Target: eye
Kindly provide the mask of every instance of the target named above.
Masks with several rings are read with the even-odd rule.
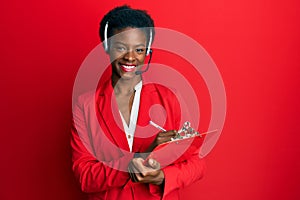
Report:
[[[119,52],[125,52],[126,50],[127,49],[123,46],[115,46],[115,49]]]
[[[146,49],[141,48],[137,48],[136,51],[138,54],[142,54],[145,50]]]

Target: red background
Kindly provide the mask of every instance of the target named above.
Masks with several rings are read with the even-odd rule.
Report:
[[[227,115],[225,125],[219,141],[213,150],[207,157],[208,170],[203,180],[183,190],[181,194],[184,200],[194,198],[205,200],[227,200],[300,199],[299,185],[300,175],[299,119],[300,107],[299,73],[300,61],[299,51],[300,39],[300,2],[296,0],[265,1],[257,0],[248,1],[228,0],[199,1],[195,0],[175,1],[99,1],[67,0],[31,1],[12,1],[2,2],[0,15],[1,27],[0,37],[1,45],[1,102],[0,106],[1,116],[1,138],[0,142],[1,158],[0,199],[82,199],[82,195],[71,171],[69,135],[73,83],[81,63],[87,55],[99,42],[97,33],[99,21],[108,10],[115,6],[127,2],[134,7],[148,10],[155,20],[157,26],[174,29],[190,36],[199,42],[209,53],[216,63],[223,78],[227,95]]]

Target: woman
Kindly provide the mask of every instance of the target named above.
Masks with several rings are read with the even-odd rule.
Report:
[[[142,67],[147,56],[152,54],[150,47],[155,35],[153,19],[144,11],[133,9],[128,6],[122,6],[114,9],[104,16],[100,24],[100,37],[105,49],[111,60],[111,73],[109,78],[102,77],[96,94],[90,93],[80,96],[74,108],[73,114],[74,120],[72,131],[73,170],[81,185],[82,190],[88,193],[90,199],[148,199],[179,199],[178,190],[202,178],[204,164],[197,152],[188,160],[178,163],[172,163],[164,168],[160,168],[160,163],[153,158],[146,161],[142,153],[152,151],[157,145],[171,140],[177,133],[173,130],[178,130],[181,116],[180,107],[175,95],[169,89],[157,84],[143,84],[142,73]],[[149,111],[153,105],[161,105],[165,111],[161,113],[157,112],[156,114],[165,116],[164,128],[169,131],[160,132],[147,126],[150,120]],[[95,110],[97,117],[92,117]]]

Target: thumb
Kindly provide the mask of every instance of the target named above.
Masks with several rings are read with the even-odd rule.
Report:
[[[160,169],[160,163],[155,160],[151,158],[148,160],[149,167],[150,166],[152,168],[157,170]]]

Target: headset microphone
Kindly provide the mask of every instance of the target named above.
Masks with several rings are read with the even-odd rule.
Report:
[[[145,72],[148,71],[150,64],[152,56],[152,51],[154,50],[150,49],[149,52],[150,55],[146,69],[142,71],[136,71],[135,73],[136,75],[140,75]]]

